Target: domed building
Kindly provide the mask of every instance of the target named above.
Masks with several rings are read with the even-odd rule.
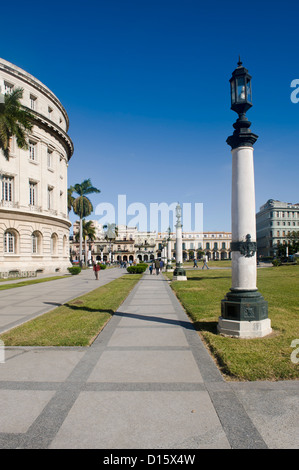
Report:
[[[14,136],[10,143],[10,157],[8,161],[0,149],[0,277],[37,273],[63,272],[69,265],[69,230],[71,223],[68,217],[67,202],[67,174],[68,164],[73,152],[73,143],[68,135],[69,121],[66,111],[56,96],[40,81],[22,69],[0,58],[0,94],[6,94],[17,88],[23,88],[22,105],[29,109],[34,118],[33,126],[29,136],[28,150],[18,148]]]

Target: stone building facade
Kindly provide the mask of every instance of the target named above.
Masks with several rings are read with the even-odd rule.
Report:
[[[0,151],[0,267],[1,276],[41,272],[59,272],[70,266],[69,255],[69,230],[71,223],[68,218],[67,203],[67,173],[69,161],[73,153],[73,143],[68,135],[69,121],[66,111],[56,96],[40,81],[22,69],[0,58],[0,94],[10,93],[15,88],[23,88],[22,105],[30,110],[34,118],[33,127],[29,137],[29,148],[25,150],[18,148],[14,137],[10,140],[10,157],[8,161]]]
[[[265,204],[261,206],[259,211],[256,215],[257,247],[258,256],[275,256],[277,247],[277,245],[287,243],[287,237],[294,231],[299,231],[299,203],[290,203],[278,201],[270,198]]]
[[[136,227],[118,226],[118,232],[116,238],[110,241],[105,239],[105,230],[97,221],[93,221],[97,238],[93,242],[88,242],[86,247],[87,259],[109,261],[128,262],[149,261],[158,257],[162,257],[163,242],[169,237],[169,233],[143,232],[139,232]],[[187,261],[195,257],[200,258],[203,252],[207,255],[209,259],[218,260],[231,259],[230,245],[231,241],[231,232],[183,232],[183,259]],[[71,254],[73,259],[78,259],[79,249],[79,244],[73,238],[71,244]],[[176,237],[175,233],[170,233],[172,258],[175,258],[175,249]],[[74,235],[79,231],[79,222],[75,222],[73,226]]]

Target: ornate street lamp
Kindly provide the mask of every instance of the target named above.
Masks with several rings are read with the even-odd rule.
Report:
[[[167,231],[168,235],[167,240],[167,264],[166,268],[167,272],[171,272],[173,271],[171,259],[171,228],[169,227]]]
[[[246,338],[262,337],[272,332],[271,325],[268,315],[268,306],[266,302],[258,291],[256,285],[257,269],[256,264],[256,253],[257,249],[256,240],[255,192],[254,181],[253,146],[259,136],[250,131],[250,124],[246,116],[246,111],[252,107],[251,77],[239,59],[237,68],[233,73],[230,80],[231,88],[231,109],[238,113],[239,117],[233,125],[235,130],[232,136],[228,137],[227,142],[231,147],[232,151],[232,201],[231,205],[232,239],[231,247],[232,255],[232,286],[229,292],[221,303],[221,316],[218,323],[218,330],[221,334]]]
[[[182,243],[182,227],[181,218],[182,212],[179,203],[176,207],[176,215],[177,219],[176,228],[176,267],[173,274],[173,280],[183,281],[187,281],[186,273],[183,267]]]

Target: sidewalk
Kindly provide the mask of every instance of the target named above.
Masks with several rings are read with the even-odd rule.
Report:
[[[161,449],[298,448],[298,381],[245,383],[224,381],[213,361],[163,276],[151,275],[147,272],[97,338],[90,348],[6,348],[6,362],[0,366],[0,448],[69,449],[95,448],[100,449]]]
[[[0,291],[0,333],[1,333],[50,310],[72,299],[82,295],[125,274],[125,271],[118,268],[100,271],[99,280],[96,280],[92,269],[83,270],[79,275],[70,275],[66,278],[35,284]],[[39,279],[43,277],[53,277],[44,275],[34,279]],[[13,282],[22,282],[20,280]]]

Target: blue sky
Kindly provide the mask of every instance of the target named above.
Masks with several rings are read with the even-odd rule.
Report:
[[[230,212],[231,196],[231,153],[225,139],[232,133],[237,114],[230,110],[229,78],[237,65],[239,55],[252,76],[253,106],[247,115],[252,123],[251,130],[259,135],[254,154],[257,209],[270,198],[299,203],[298,186],[299,162],[299,105],[291,102],[291,81],[299,78],[298,41],[299,4],[294,1],[219,1],[209,2],[198,0],[101,0],[40,2],[33,0],[26,2],[15,0],[12,17],[1,21],[1,56],[37,77],[55,93],[67,110],[70,120],[69,134],[74,143],[75,151],[69,166],[69,185],[89,178],[102,193],[90,196],[95,209],[99,203],[109,202],[117,208],[118,195],[126,195],[128,205],[137,201],[149,208],[149,203],[203,203],[203,228],[210,231],[231,230]],[[100,218],[93,213],[89,218]]]

